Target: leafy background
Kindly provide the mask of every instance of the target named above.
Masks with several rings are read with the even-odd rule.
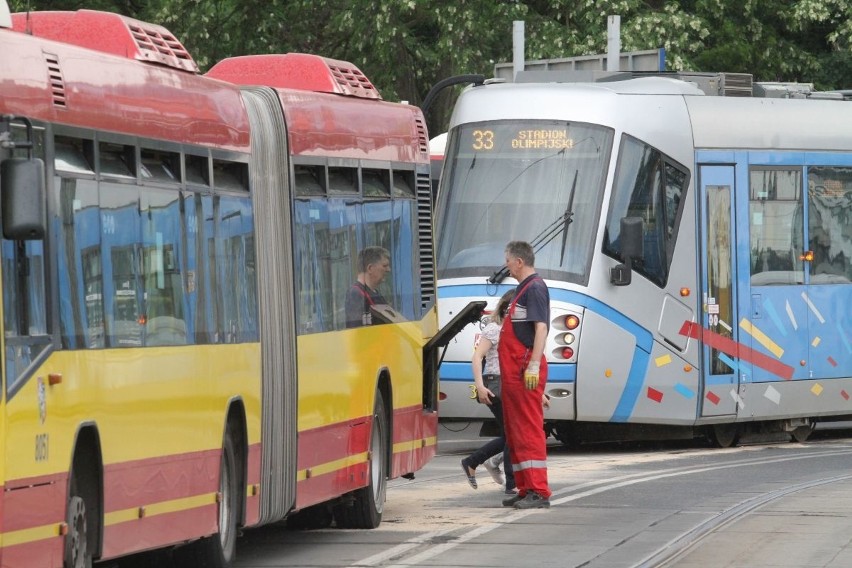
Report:
[[[812,83],[820,90],[852,88],[852,0],[529,0],[91,0],[9,1],[12,11],[97,9],[115,12],[165,26],[183,42],[203,71],[228,56],[267,53],[308,52],[353,62],[371,79],[386,100],[405,100],[419,105],[433,84],[444,78],[469,72],[492,76],[495,63],[512,60],[512,21],[525,20],[527,60],[606,53],[607,15],[620,14],[622,51],[665,48],[668,70],[750,72],[756,81],[794,81]],[[458,87],[438,98],[428,117],[430,133],[444,131]]]

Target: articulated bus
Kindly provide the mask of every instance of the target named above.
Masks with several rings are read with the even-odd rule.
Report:
[[[436,208],[436,233],[439,315],[445,320],[472,299],[487,300],[490,306],[515,282],[499,273],[508,240],[527,240],[535,246],[537,269],[550,288],[552,316],[547,344],[551,406],[545,413],[546,429],[566,445],[608,439],[707,437],[721,446],[735,443],[740,435],[805,440],[817,422],[852,416],[852,135],[852,105],[841,92],[818,94],[801,85],[753,85],[750,76],[621,77],[580,83],[554,73],[552,80],[523,78],[514,83],[488,82],[465,89],[452,116]],[[470,357],[479,327],[471,324],[449,346],[441,373],[441,420],[485,419],[487,410],[470,399]]]
[[[435,294],[428,134],[418,108],[384,101],[369,80],[352,64],[305,54],[250,56],[221,61],[203,77],[180,42],[164,28],[110,13],[90,11],[11,14],[3,1],[0,17],[0,195],[2,202],[2,389],[0,393],[0,566],[78,567],[140,551],[172,546],[181,566],[227,566],[234,556],[237,530],[289,518],[319,526],[374,528],[382,518],[387,478],[412,477],[436,452],[439,333]],[[356,275],[358,251],[370,245],[386,248],[393,270],[378,290],[389,301],[371,325],[347,329],[344,302]]]

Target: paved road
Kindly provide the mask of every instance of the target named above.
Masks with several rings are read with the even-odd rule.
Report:
[[[411,481],[395,480],[391,483],[383,524],[374,531],[321,530],[313,531],[285,531],[280,525],[247,531],[238,544],[237,568],[300,567],[442,566],[633,568],[656,566],[701,567],[813,567],[848,568],[852,563],[852,439],[835,436],[800,444],[757,445],[730,449],[715,449],[696,444],[600,446],[573,453],[553,445],[549,451],[549,473],[554,494],[549,511],[517,511],[501,507],[501,489],[482,471],[477,492],[467,487],[458,459],[478,443],[472,428],[458,432],[442,429],[439,456]]]

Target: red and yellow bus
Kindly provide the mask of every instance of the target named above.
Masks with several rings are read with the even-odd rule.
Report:
[[[78,567],[144,550],[174,546],[184,565],[227,566],[234,557],[237,530],[301,515],[317,524],[370,529],[381,521],[387,479],[414,474],[436,453],[437,345],[428,137],[423,116],[417,107],[383,101],[369,80],[352,64],[304,54],[245,57],[222,61],[203,76],[181,43],[164,28],[114,14],[91,11],[9,14],[0,9],[0,198],[2,202],[2,391],[0,395],[0,564],[4,566]],[[381,324],[346,329],[343,299],[355,276],[358,250],[376,245],[388,250],[393,270],[379,290],[396,311]]]

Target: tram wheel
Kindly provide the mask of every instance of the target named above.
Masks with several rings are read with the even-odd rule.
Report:
[[[580,448],[582,444],[582,441],[570,421],[558,421],[552,431],[555,438],[560,442],[568,449],[572,450],[576,450]]]
[[[338,528],[365,528],[370,529],[378,527],[381,521],[386,493],[387,481],[387,443],[388,422],[382,394],[377,390],[374,411],[374,421],[370,440],[369,481],[367,486],[352,493],[352,499],[346,500],[334,508],[334,517]]]
[[[739,426],[733,422],[728,424],[718,424],[711,426],[710,435],[711,440],[717,447],[724,448],[735,446],[738,441],[739,435]]]
[[[804,443],[809,437],[815,428],[815,424],[811,422],[811,424],[800,426],[796,428],[790,433],[792,442]]]

